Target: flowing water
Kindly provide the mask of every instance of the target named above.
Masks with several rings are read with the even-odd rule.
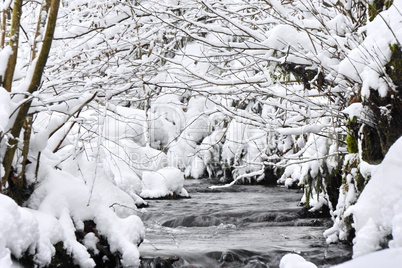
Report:
[[[191,195],[191,199],[165,200],[150,200],[147,212],[142,214],[142,218],[146,227],[146,239],[139,248],[142,256],[142,267],[195,267],[199,268],[232,267],[278,267],[281,257],[287,253],[298,253],[306,259],[313,262],[319,267],[326,267],[350,259],[351,253],[350,246],[342,244],[330,245],[326,244],[322,234],[331,224],[330,219],[321,217],[317,218],[303,218],[300,213],[302,208],[298,205],[302,195],[301,190],[292,190],[277,186],[273,187],[236,185],[229,188],[210,190],[205,180],[192,180],[185,183],[185,187]]]

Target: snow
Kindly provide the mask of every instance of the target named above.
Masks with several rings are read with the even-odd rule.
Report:
[[[2,244],[1,239],[0,240],[0,267],[5,267],[3,268],[12,267],[12,262],[10,253],[11,253],[9,249],[4,247],[6,246]]]
[[[145,145],[145,141],[146,123],[146,116],[144,111],[137,109],[117,106],[109,110],[113,110],[108,112],[107,116],[105,119],[105,125],[104,130],[106,137],[110,138],[110,143],[115,142],[119,142],[120,139],[131,139],[137,143],[141,145]],[[94,111],[88,111],[91,112],[96,112]]]
[[[339,265],[333,266],[333,268],[375,268],[382,267],[393,268],[397,268],[401,266],[402,260],[402,248],[392,248],[390,249],[386,249],[365,255],[366,256],[359,257],[347,262],[343,263]]]
[[[285,135],[301,135],[311,133],[319,133],[323,128],[328,127],[327,125],[319,124],[315,124],[313,125],[307,125],[302,127],[296,128],[278,128],[277,130],[280,134]]]
[[[96,245],[99,241],[99,240],[94,233],[91,232],[86,234],[83,240],[83,243],[87,249],[92,250],[95,254],[99,253],[99,251],[96,246]]]
[[[140,178],[132,167],[130,167],[130,163],[121,159],[117,157],[114,158],[110,156],[108,156],[105,163],[110,169],[111,174],[108,176],[114,177],[113,181],[106,180],[113,184],[114,184],[130,196],[134,201],[136,205],[146,204],[147,203],[138,196],[141,191],[142,187],[142,183]]]
[[[7,67],[9,57],[12,55],[12,48],[9,46],[5,46],[7,47],[2,48],[0,52],[0,76],[3,77],[4,77],[5,72]]]
[[[75,176],[65,171],[73,172],[74,169],[57,170],[44,166],[41,173],[43,177],[40,184],[30,198],[27,204],[29,208],[19,208],[10,198],[0,195],[4,200],[0,209],[4,210],[6,203],[12,212],[3,211],[1,221],[14,222],[10,227],[3,224],[0,235],[6,238],[6,247],[10,249],[12,254],[18,257],[23,252],[29,249],[31,253],[35,253],[34,259],[37,264],[43,266],[49,264],[55,252],[54,246],[57,242],[62,241],[65,249],[81,267],[94,267],[95,263],[88,254],[88,249],[94,249],[94,243],[98,238],[88,233],[82,244],[77,241],[75,234],[75,230],[82,230],[84,221],[93,219],[100,234],[106,236],[112,251],[122,253],[124,264],[130,266],[139,264],[139,255],[137,247],[144,237],[144,228],[141,221],[136,215],[136,208],[134,200],[126,193],[117,187],[113,182],[113,177],[107,179],[112,173],[108,170],[108,166],[89,162],[83,162],[81,171],[85,174],[91,174],[91,168],[97,168],[96,178]],[[15,225],[18,230],[7,230]],[[16,215],[14,211],[21,211]],[[43,154],[44,160],[47,154]],[[8,219],[13,215],[14,219]],[[22,220],[21,224],[17,223]]]
[[[384,78],[384,73],[383,66],[389,61],[391,54],[390,45],[401,42],[402,31],[400,25],[400,11],[402,7],[402,1],[398,0],[393,2],[390,8],[374,18],[374,20],[368,23],[365,28],[367,36],[362,44],[348,53],[348,57],[341,61],[338,68],[339,73],[356,81],[362,83],[362,96],[369,96],[370,92],[370,88],[378,91],[383,98],[388,92],[389,86],[387,82]]]
[[[142,147],[130,141],[126,140],[120,140],[120,144],[122,144],[124,149],[123,154],[125,154],[129,157],[129,161],[131,168],[135,170],[138,176],[142,176],[143,172],[150,171],[155,171],[167,166],[169,161],[167,155],[163,152],[159,150],[155,149],[151,147]]]
[[[223,146],[222,151],[222,158],[226,161],[230,163],[242,149],[244,147],[244,143],[245,135],[246,125],[240,123],[236,120],[232,120],[229,125],[228,128],[226,136],[226,140]]]
[[[358,257],[376,250],[380,249],[384,243],[389,245],[390,248],[402,247],[402,241],[401,230],[402,222],[400,220],[402,216],[402,181],[401,177],[402,171],[402,160],[400,153],[402,150],[402,138],[399,138],[391,147],[382,162],[372,175],[372,177],[359,197],[356,204],[348,209],[344,215],[353,215],[354,223],[354,227],[356,231],[356,235],[353,248],[354,252],[354,257]],[[388,235],[392,235],[391,241],[387,241]]]
[[[108,173],[98,170],[97,173],[97,178],[94,179],[94,186],[93,190],[97,195],[102,196],[102,201],[111,208],[119,217],[124,218],[129,216],[135,214],[136,208],[136,203],[132,196],[127,192],[116,186],[114,182],[112,173]],[[102,174],[106,174],[110,176],[102,176]],[[98,168],[101,169],[101,167]]]
[[[75,227],[72,219],[69,214],[71,214],[67,208],[63,208],[61,212],[59,219],[60,224],[62,228],[64,234],[62,239],[63,243],[63,246],[66,250],[68,254],[72,254],[74,260],[80,267],[87,268],[95,267],[95,262],[91,258],[85,246],[78,242],[75,235]]]
[[[11,253],[18,258],[33,244],[37,241],[39,236],[38,227],[38,223],[28,209],[19,207],[12,199],[0,193],[0,211],[1,215],[0,222],[0,241],[2,241],[0,251],[0,255],[8,255],[6,249],[7,247]]]
[[[139,255],[138,246],[142,241],[145,235],[144,227],[142,222],[139,217],[132,215],[126,218],[119,218],[116,214],[109,210],[102,210],[97,213],[94,220],[101,235],[108,237],[108,242],[112,253],[120,253],[122,257],[122,265],[129,267],[133,266],[136,267],[139,265]]]
[[[289,253],[282,257],[281,262],[280,260],[279,268],[317,268],[317,266],[312,263],[307,261],[302,257],[300,255],[296,254]]]
[[[371,253],[354,259],[335,266],[330,266],[333,268],[376,268],[380,267],[395,268],[399,268],[402,262],[402,248],[390,248]],[[291,254],[289,253],[282,257],[280,263],[279,268],[317,268],[317,266],[312,263],[307,261],[301,256],[297,254]]]
[[[62,241],[63,237],[63,230],[58,220],[53,216],[49,214],[36,210],[30,210],[38,223],[39,236],[37,245],[38,251],[35,257],[35,261],[39,264],[47,264],[55,253],[55,249],[53,245],[60,241]]]
[[[4,88],[0,87],[0,108],[1,106],[0,113],[0,134],[5,131],[8,124],[8,117],[9,119],[11,113],[10,96],[9,94]]]
[[[21,208],[10,198],[4,195],[0,194],[0,210],[1,214],[0,223],[0,267],[13,267],[10,254],[18,258],[25,252],[36,253],[34,261],[38,264],[43,265],[49,264],[55,251],[53,245],[62,239],[62,230],[56,218],[52,217],[47,214],[36,211],[26,208]]]
[[[310,133],[305,144],[299,152],[289,155],[290,160],[278,182],[283,183],[287,186],[292,186],[295,182],[306,187],[310,187],[309,181],[312,179],[317,179],[326,174],[322,167],[325,165],[329,172],[337,166],[336,154],[332,157],[324,157],[331,155],[336,148],[335,144],[327,139],[314,133]],[[303,203],[309,203],[311,211],[319,211],[324,205],[328,205],[328,197],[326,191],[317,192],[314,185],[311,190],[311,195],[307,196],[307,191],[305,191],[301,201]],[[307,157],[307,161],[302,160],[300,156]]]
[[[363,107],[362,103],[353,103],[343,110],[343,112],[347,114],[348,114],[349,118],[352,119],[355,117],[357,118],[361,118]]]
[[[183,187],[184,181],[184,174],[179,169],[172,167],[167,167],[154,172],[143,172],[142,180],[143,184],[143,188],[140,196],[144,198],[157,198],[166,197],[170,196],[174,194],[181,196],[188,197],[188,193],[186,191]]]
[[[13,0],[6,0],[1,4],[0,5],[0,10],[5,10],[9,8],[12,1]]]

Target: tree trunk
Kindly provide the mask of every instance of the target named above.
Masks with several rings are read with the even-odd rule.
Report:
[[[22,8],[22,0],[15,0],[14,3],[12,15],[10,32],[9,36],[10,42],[9,40],[9,45],[12,49],[12,53],[9,58],[3,80],[1,84],[7,91],[11,92],[12,83],[16,65],[18,52],[19,34],[21,16]]]

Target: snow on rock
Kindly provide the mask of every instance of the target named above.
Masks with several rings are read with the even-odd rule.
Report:
[[[143,224],[139,217],[132,215],[126,218],[119,218],[116,214],[109,210],[99,210],[94,220],[101,235],[107,237],[111,252],[121,252],[121,260],[124,267],[139,267],[139,259],[140,255],[138,250],[138,246],[143,240],[145,233]]]
[[[66,208],[62,209],[59,221],[62,227],[64,236],[63,237],[63,245],[69,254],[72,254],[74,260],[80,267],[87,268],[95,267],[95,263],[88,252],[85,246],[77,241],[75,233],[76,229],[73,220],[70,215],[70,211]]]
[[[20,207],[10,198],[4,195],[0,194],[0,252],[1,260],[7,261],[8,256],[11,252],[16,258],[21,257],[24,252],[28,250],[30,246],[35,244],[39,237],[38,224],[35,218],[29,210]]]
[[[80,165],[81,170],[84,174],[88,174],[86,177],[86,183],[91,187],[92,195],[96,198],[101,198],[103,203],[113,210],[117,215],[123,218],[131,215],[135,215],[137,207],[136,206],[135,200],[130,193],[130,188],[127,188],[126,191],[119,187],[116,183],[114,174],[108,162],[103,160],[99,164],[81,159],[82,164]],[[132,173],[136,176],[133,170]],[[132,194],[135,198],[135,193]],[[122,187],[125,187],[123,183]]]
[[[59,221],[53,216],[43,212],[35,210],[30,210],[36,219],[38,223],[39,236],[37,243],[37,252],[35,256],[35,261],[36,263],[45,265],[50,263],[52,257],[55,253],[55,249],[53,245],[60,241],[62,241],[63,237],[63,230]]]
[[[88,248],[93,248],[94,237],[87,237],[83,244],[76,241],[75,231],[84,229],[84,221],[90,220],[94,221],[100,234],[107,238],[111,251],[120,254],[125,266],[139,266],[139,253],[137,247],[144,237],[144,227],[140,219],[134,214],[136,207],[133,199],[126,193],[120,189],[112,182],[113,178],[107,179],[111,174],[107,166],[100,163],[82,162],[81,171],[84,177],[69,172],[53,169],[45,166],[41,167],[47,171],[40,173],[44,176],[40,184],[31,196],[27,204],[34,211],[32,220],[24,220],[24,224],[29,227],[25,222],[36,223],[40,224],[28,233],[38,236],[34,239],[37,251],[35,255],[35,260],[41,267],[49,264],[55,251],[53,245],[61,240],[68,253],[72,254],[74,261],[82,267],[94,267],[95,263],[88,253]],[[7,245],[13,253],[19,251]],[[17,234],[24,231],[19,230],[11,233]],[[4,207],[3,202],[0,202],[0,209]],[[25,235],[23,239],[28,239],[30,235]],[[29,243],[24,241],[24,245],[28,247]],[[13,246],[20,244],[13,242]],[[80,162],[84,159],[77,158]],[[27,248],[19,250],[22,252]],[[92,170],[97,167],[96,171]]]
[[[347,262],[343,263],[339,265],[333,266],[333,268],[374,268],[383,267],[396,268],[401,266],[402,260],[402,248],[393,248],[389,249],[386,249],[368,254],[364,256],[359,257]]]
[[[142,180],[143,182],[143,188],[140,196],[144,198],[159,198],[173,195],[174,194],[181,196],[188,197],[187,191],[183,188],[184,180],[184,174],[179,169],[172,167],[167,167],[154,172],[143,172]]]
[[[0,211],[1,215],[0,220],[0,268],[14,267],[11,260],[11,254],[15,257],[20,258],[24,252],[35,254],[34,260],[37,265],[44,266],[49,264],[55,252],[54,244],[63,240],[64,233],[59,221],[54,217],[48,214],[26,208],[19,207],[12,199],[4,195],[0,194]]]
[[[392,234],[392,240],[388,243],[389,247],[394,248],[402,247],[402,176],[402,158],[400,153],[402,150],[402,138],[399,138],[391,147],[388,152],[383,161],[372,175],[372,177],[359,197],[356,204],[348,209],[345,213],[345,215],[353,214],[354,222],[354,227],[356,231],[356,236],[354,240],[354,258],[379,249],[387,242],[387,237]]]
[[[279,268],[317,268],[317,266],[312,263],[305,260],[304,258],[297,254],[286,254],[281,260],[279,266]]]

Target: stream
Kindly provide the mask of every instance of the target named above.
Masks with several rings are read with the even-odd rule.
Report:
[[[142,256],[141,268],[188,267],[200,268],[237,267],[257,268],[270,267],[279,267],[279,260],[287,253],[297,253],[320,267],[327,267],[351,259],[351,246],[344,244],[335,244],[327,245],[322,234],[332,223],[330,219],[324,217],[312,218],[303,217],[301,213],[302,208],[299,204],[302,194],[301,190],[295,190],[277,186],[257,186],[235,185],[229,188],[209,189],[208,180],[186,180],[184,186],[190,195],[191,199],[161,200],[148,200],[149,206],[141,216],[146,228],[146,239],[139,248]]]

